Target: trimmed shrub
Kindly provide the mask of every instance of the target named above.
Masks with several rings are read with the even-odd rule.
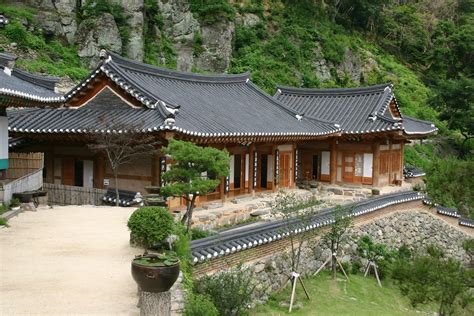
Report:
[[[131,216],[127,225],[131,232],[131,238],[133,242],[145,248],[150,248],[160,243],[164,243],[165,239],[174,232],[175,226],[172,215],[165,208],[159,207],[143,207],[136,210]]]

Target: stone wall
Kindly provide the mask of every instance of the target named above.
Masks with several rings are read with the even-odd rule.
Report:
[[[420,200],[390,207],[356,219],[354,226],[349,232],[351,239],[343,248],[343,261],[350,262],[356,260],[356,243],[359,238],[366,234],[370,235],[375,242],[386,244],[391,249],[397,248],[404,244],[413,249],[423,249],[426,245],[435,244],[442,248],[447,255],[467,263],[468,257],[462,246],[463,240],[474,237],[474,230],[466,232],[446,222],[442,218],[435,215],[427,208],[421,205]],[[204,274],[211,274],[222,270],[241,262],[245,263],[254,269],[254,276],[258,283],[256,301],[266,301],[270,293],[279,289],[285,285],[291,272],[291,263],[287,252],[289,245],[289,240],[285,239],[237,253],[195,266],[194,271],[194,277],[198,278]],[[305,243],[300,264],[300,274],[307,275],[314,273],[330,255],[330,251],[322,245],[318,236],[313,240]]]

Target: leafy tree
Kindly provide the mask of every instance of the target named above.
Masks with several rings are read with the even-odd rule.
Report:
[[[101,118],[97,123],[104,126],[103,132],[93,134],[89,137],[91,142],[88,146],[91,151],[102,154],[106,157],[113,174],[115,187],[116,199],[116,206],[119,206],[119,188],[118,173],[121,166],[132,162],[139,157],[145,155],[149,155],[158,152],[157,147],[159,144],[154,135],[148,134],[143,132],[143,124],[124,124],[117,122],[112,119],[105,119]]]
[[[332,257],[331,261],[332,269],[332,278],[335,279],[336,277],[337,260],[335,254],[337,254],[341,246],[349,240],[349,236],[346,231],[352,226],[352,219],[350,215],[351,211],[339,205],[335,208],[334,214],[333,223],[331,224],[330,229],[322,238],[323,243],[331,250]]]
[[[181,221],[186,226],[188,231],[191,225],[193,211],[196,199],[200,195],[205,195],[215,190],[222,178],[229,174],[229,157],[228,152],[209,147],[200,147],[190,142],[171,140],[166,148],[162,151],[169,155],[174,162],[169,171],[163,173],[163,180],[167,183],[159,190],[162,195],[168,197],[183,197],[186,201],[186,212]]]
[[[474,208],[474,197],[472,193],[474,190],[474,181],[472,181],[474,174],[474,164],[470,161],[461,160],[450,157],[439,159],[433,159],[427,171],[427,190],[430,196],[435,202],[448,207],[457,207],[460,212],[466,216],[472,216],[471,210]]]
[[[282,190],[277,195],[272,205],[272,214],[283,217],[284,227],[280,233],[288,233],[291,249],[290,256],[292,271],[290,272],[298,272],[300,261],[302,248],[305,242],[309,242],[310,238],[317,234],[317,230],[312,230],[305,232],[302,229],[308,225],[314,213],[313,209],[311,207],[318,201],[310,201],[305,203],[301,203],[296,196],[295,193],[286,192]]]
[[[410,259],[401,260],[395,268],[393,272],[393,276],[398,282],[403,294],[407,295],[413,305],[424,304],[431,302],[435,302],[439,304],[438,310],[440,315],[452,315],[458,305],[465,306],[473,298],[469,292],[469,288],[466,284],[466,272],[459,261],[449,258],[445,258],[443,252],[438,248],[430,245],[427,249],[427,254],[421,255],[419,254]]]
[[[439,82],[436,88],[436,94],[431,100],[432,105],[441,112],[440,118],[446,120],[450,129],[458,129],[464,138],[464,144],[470,139],[474,137],[474,102],[473,98],[474,92],[474,80],[461,75],[458,79],[453,79],[443,80]]]

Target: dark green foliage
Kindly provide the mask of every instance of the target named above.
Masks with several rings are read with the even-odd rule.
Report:
[[[406,259],[402,258],[396,262],[392,275],[394,279],[398,281],[402,293],[409,298],[413,306],[434,302],[439,305],[439,315],[451,315],[455,312],[457,308],[463,308],[472,300],[472,296],[469,292],[469,288],[466,283],[466,272],[459,261],[449,258],[445,258],[443,252],[439,249],[430,245],[427,249],[427,254],[417,254],[411,259]]]
[[[461,75],[459,78],[439,81],[436,87],[436,94],[431,100],[432,105],[440,111],[440,118],[446,121],[448,128],[461,131],[466,143],[469,139],[474,138],[474,102],[473,98],[474,94],[474,80],[470,78]]]
[[[434,158],[427,172],[427,190],[431,198],[441,205],[449,207],[457,207],[460,212],[465,216],[473,216],[472,210],[474,209],[474,195],[471,193],[474,192],[474,165],[470,159],[466,161],[457,159],[451,157],[442,159]]]
[[[158,207],[140,207],[130,217],[127,225],[131,232],[131,235],[134,241],[139,245],[147,249],[159,244],[165,244],[165,239],[175,231],[173,216],[164,208]]]
[[[20,200],[17,198],[12,198],[10,202],[10,207],[15,207],[20,206]]]
[[[193,227],[195,228],[191,228],[191,232],[192,240],[195,240],[205,238],[212,235],[209,231],[197,228]]]
[[[219,312],[210,298],[206,295],[190,293],[187,297],[184,314],[186,316],[218,316]]]
[[[210,276],[206,276],[197,281],[196,282],[196,289],[198,293],[205,294],[211,299],[218,310],[220,315],[228,316],[235,315],[244,315],[249,314],[247,310],[252,300],[252,294],[254,293],[256,286],[253,281],[252,271],[249,269],[242,266],[239,266]]]
[[[387,255],[386,245],[378,243],[374,243],[372,239],[369,235],[365,235],[361,237],[357,243],[357,251],[358,255],[376,263]]]
[[[235,10],[233,6],[226,0],[189,0],[191,10],[198,20],[203,24],[212,24],[219,21],[224,20],[233,20],[235,16]]]
[[[201,147],[189,142],[174,140],[174,139],[169,142],[167,147],[163,149],[163,152],[169,155],[175,162],[168,171],[163,174],[163,178],[166,182],[165,186],[161,188],[160,193],[167,197],[183,197],[187,202],[187,210],[182,219],[182,223],[186,225],[188,230],[190,229],[193,208],[197,195],[204,195],[213,191],[219,185],[221,178],[228,175],[229,171],[229,157],[228,152],[209,147]]]

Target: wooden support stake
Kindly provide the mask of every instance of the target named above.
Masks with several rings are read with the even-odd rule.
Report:
[[[299,274],[293,273],[293,278],[292,291],[290,301],[289,312],[291,313],[293,305],[295,293],[297,281],[298,275]]]
[[[314,276],[316,276],[329,262],[332,258],[332,256],[330,256],[318,269],[313,275]]]
[[[377,281],[379,286],[382,287],[380,279],[378,274],[377,267],[375,263],[372,263],[375,273]]]
[[[367,277],[368,271],[369,273],[370,265],[370,260],[367,264],[364,275],[364,277]]]
[[[302,279],[303,278],[299,278],[299,280],[307,297],[308,299],[309,301],[310,299],[310,297],[308,292],[306,288]]]
[[[340,268],[345,276],[347,280],[348,282],[349,280],[349,279],[341,263],[337,257],[336,255],[335,257],[336,261],[338,264]]]

